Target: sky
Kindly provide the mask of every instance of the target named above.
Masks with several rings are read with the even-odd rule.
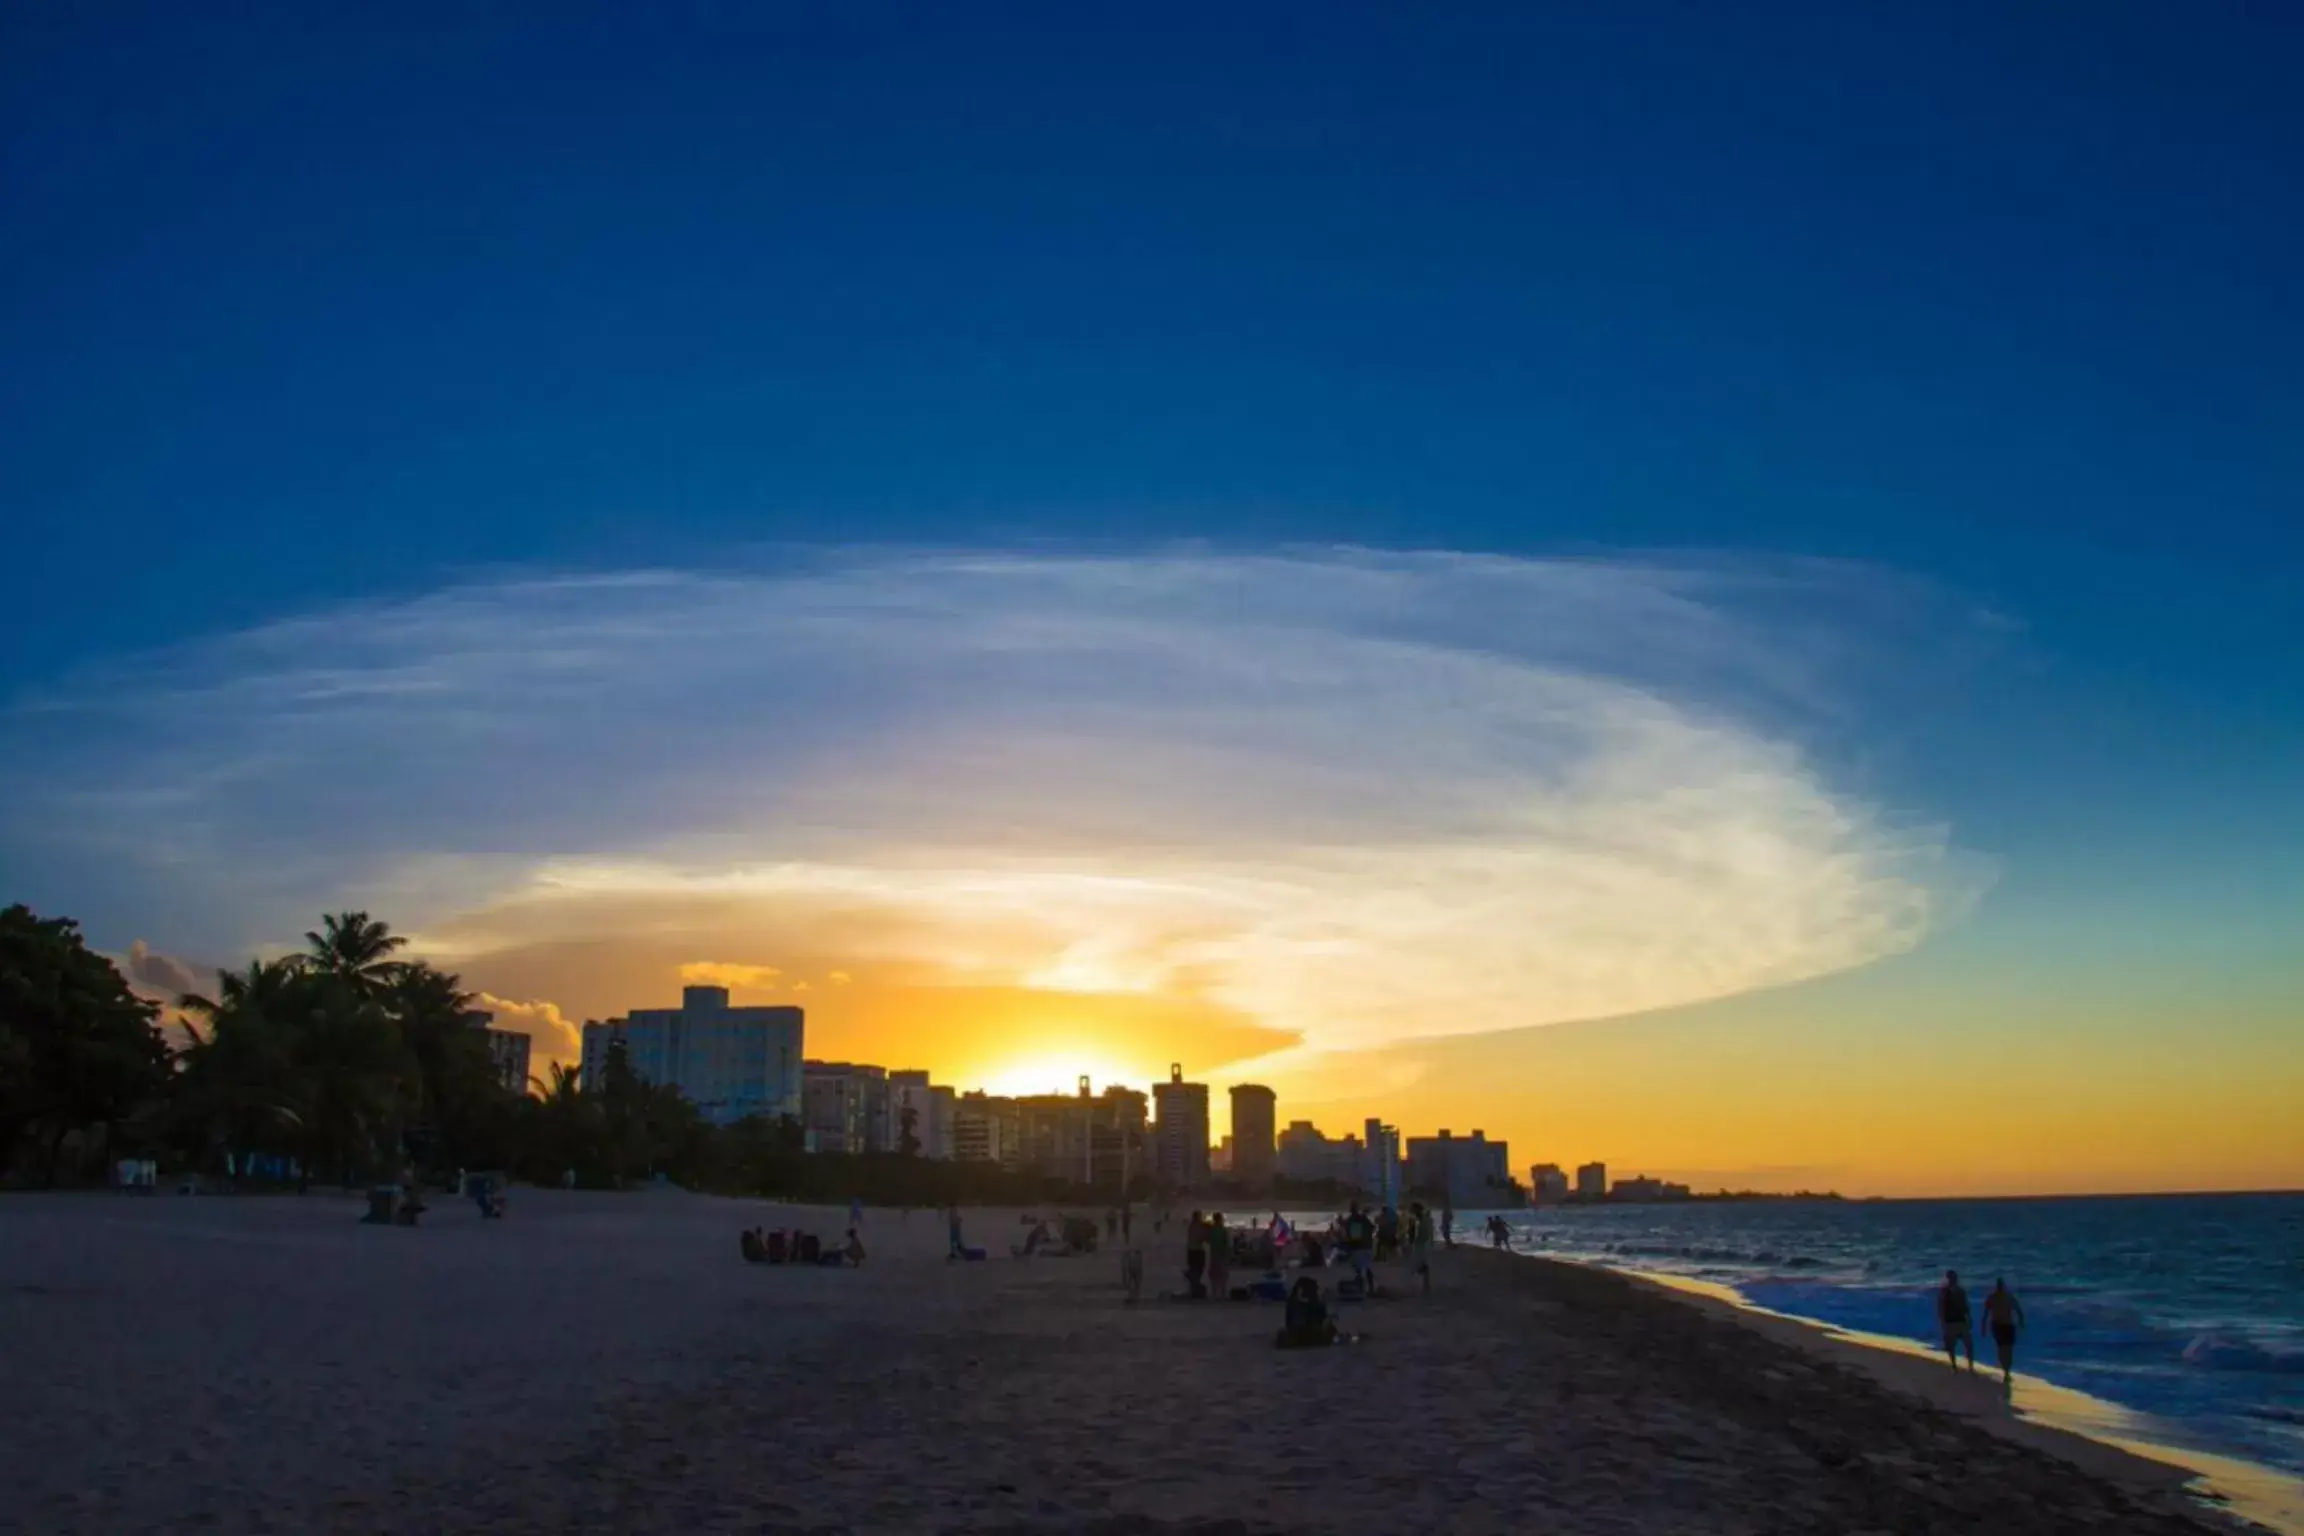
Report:
[[[0,23],[0,441],[0,897],[71,917],[155,993],[295,942],[323,909],[379,914],[559,1056],[580,1020],[670,1003],[686,981],[807,1008],[810,1051],[1014,1089],[1165,1075],[1274,1085],[1283,1118],[1506,1136],[1515,1166],[1586,1161],[1709,1185],[1899,1194],[2304,1187],[2304,206],[2304,17],[2290,7],[1565,6],[1173,8],[1147,19],[1061,8],[695,5],[12,9]]]

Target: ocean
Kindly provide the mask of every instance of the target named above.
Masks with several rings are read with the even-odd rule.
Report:
[[[1842,1328],[1934,1346],[1933,1293],[1947,1267],[1958,1270],[1975,1303],[2003,1275],[2024,1305],[2029,1325],[2018,1347],[2017,1370],[2106,1401],[2139,1416],[2152,1440],[2304,1475],[2304,1193],[1878,1202],[1771,1201],[1549,1208],[1508,1214],[1519,1246],[1547,1256],[1696,1279],[1730,1290],[1752,1305]],[[1479,1214],[1459,1217],[1458,1241],[1478,1240]],[[1993,1361],[1989,1339],[1980,1339],[1981,1366]]]

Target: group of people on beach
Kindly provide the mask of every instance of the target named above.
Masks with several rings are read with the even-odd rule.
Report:
[[[1966,1350],[1968,1372],[1975,1373],[1974,1328],[1970,1299],[1956,1271],[1947,1269],[1943,1285],[1936,1290],[1936,1314],[1942,1343],[1951,1369],[1958,1371],[1960,1350]],[[2025,1322],[2024,1307],[2003,1278],[1996,1278],[1994,1287],[1981,1304],[1984,1319],[1995,1346],[2005,1388],[2012,1390],[2012,1368],[2016,1341]]]
[[[1297,1267],[1308,1270],[1340,1265],[1350,1268],[1349,1293],[1369,1297],[1381,1295],[1376,1263],[1404,1258],[1426,1293],[1431,1287],[1430,1258],[1437,1230],[1434,1213],[1418,1201],[1403,1212],[1389,1208],[1373,1214],[1356,1201],[1324,1229],[1295,1228],[1277,1211],[1263,1228],[1234,1229],[1220,1211],[1193,1211],[1186,1222],[1184,1275],[1188,1299],[1232,1299],[1251,1288],[1234,1289],[1231,1278],[1236,1261],[1253,1262],[1265,1275],[1258,1285],[1278,1288],[1280,1268],[1292,1258]],[[1307,1274],[1288,1293],[1293,1301],[1308,1283],[1316,1296],[1319,1284]]]
[[[764,1228],[745,1229],[740,1235],[740,1246],[744,1258],[753,1263],[811,1265],[834,1267],[861,1267],[867,1255],[857,1229],[853,1225],[847,1229],[844,1241],[836,1245],[825,1243],[814,1234],[798,1228],[769,1230]]]

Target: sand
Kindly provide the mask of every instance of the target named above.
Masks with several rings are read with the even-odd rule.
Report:
[[[1907,1386],[1615,1275],[1458,1249],[1438,1256],[1435,1294],[1346,1308],[1369,1343],[1322,1351],[1276,1352],[1269,1304],[1121,1303],[1112,1258],[1010,1261],[1013,1215],[969,1214],[970,1236],[1003,1257],[947,1266],[937,1214],[869,1213],[870,1263],[858,1272],[746,1266],[736,1256],[737,1227],[797,1219],[772,1207],[661,1192],[615,1196],[519,1190],[503,1224],[446,1204],[418,1231],[362,1228],[340,1198],[7,1197],[0,1214],[0,1531],[1011,1531],[2096,1532],[2203,1533],[2232,1527],[2188,1504],[2165,1469],[2107,1452],[2025,1442],[1959,1404],[1932,1406]],[[1174,1229],[1148,1253],[1148,1292],[1177,1281]],[[796,1217],[836,1234],[840,1213]]]

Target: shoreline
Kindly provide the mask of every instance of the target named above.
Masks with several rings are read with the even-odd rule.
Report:
[[[1996,1366],[1980,1365],[1974,1376],[1952,1370],[1937,1352],[1909,1340],[1846,1327],[1758,1305],[1727,1285],[1666,1272],[1620,1268],[1546,1254],[1514,1252],[1511,1258],[1616,1275],[1649,1285],[1662,1295],[1725,1318],[1776,1342],[1854,1367],[1883,1386],[1954,1414],[1994,1435],[2049,1453],[2096,1475],[2146,1489],[2178,1489],[2208,1514],[2230,1516],[2244,1527],[2291,1536],[2304,1536],[2304,1481],[2263,1464],[2180,1445],[2152,1436],[2150,1416],[2018,1369],[2013,1400],[2001,1394]]]

